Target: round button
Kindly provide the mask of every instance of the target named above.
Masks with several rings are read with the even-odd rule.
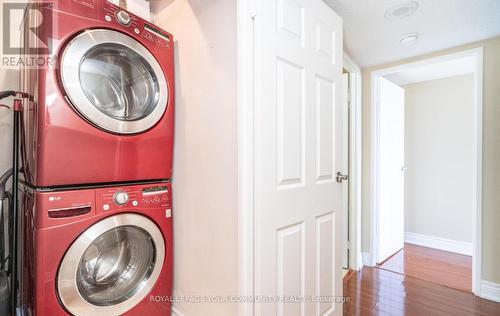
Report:
[[[133,202],[132,200],[132,205],[135,206],[139,205],[138,204],[138,202],[134,200]]]
[[[104,204],[103,206],[103,210],[106,211],[107,211],[111,208],[110,207],[108,204]]]
[[[127,203],[129,198],[127,193],[122,191],[117,191],[113,196],[113,201],[118,205],[123,205]]]
[[[111,22],[112,20],[111,16],[107,15],[106,14],[105,19],[106,21]]]
[[[129,14],[127,12],[123,11],[118,11],[116,14],[116,18],[119,23],[123,25],[129,25],[131,22],[131,18]]]

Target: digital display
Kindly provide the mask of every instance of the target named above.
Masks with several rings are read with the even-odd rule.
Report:
[[[165,186],[159,186],[155,187],[151,187],[143,189],[142,192],[144,194],[149,194],[160,193],[167,192],[167,187]]]
[[[144,27],[146,31],[147,31],[167,41],[170,41],[170,37],[169,39],[168,35],[164,34],[158,30],[153,28],[150,26],[146,24]]]

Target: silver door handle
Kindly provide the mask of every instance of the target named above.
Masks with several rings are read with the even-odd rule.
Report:
[[[340,172],[337,172],[336,177],[337,184],[338,183],[342,183],[343,181],[347,181],[349,177],[348,175],[345,175]]]

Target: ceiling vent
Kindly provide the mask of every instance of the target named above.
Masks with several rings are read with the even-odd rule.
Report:
[[[419,36],[417,33],[411,33],[403,36],[400,40],[400,42],[403,47],[407,47],[407,48],[415,46],[417,43]]]
[[[417,10],[419,6],[418,2],[414,1],[407,1],[392,6],[387,9],[385,13],[385,18],[388,20],[393,21],[402,19],[409,16]]]

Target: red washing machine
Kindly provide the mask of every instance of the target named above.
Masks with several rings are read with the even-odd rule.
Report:
[[[23,237],[24,260],[22,264],[22,308],[26,315],[46,316],[73,315],[111,316],[124,315],[170,315],[170,301],[172,278],[172,224],[170,184],[166,182],[140,185],[61,191],[38,191],[25,187],[20,190],[21,209],[24,213]]]
[[[23,148],[25,182],[36,187],[51,187],[86,184],[116,183],[149,180],[162,180],[171,178],[174,119],[174,84],[173,39],[171,34],[105,0],[87,0],[41,1],[31,2],[32,7],[25,16],[25,25],[41,25],[37,28],[26,27],[23,35],[24,43],[41,43],[37,48],[37,67],[24,67],[21,71],[21,90],[32,96],[23,100],[24,109]],[[23,56],[33,55],[33,47],[24,44]],[[45,45],[47,52],[48,56],[44,55]]]

